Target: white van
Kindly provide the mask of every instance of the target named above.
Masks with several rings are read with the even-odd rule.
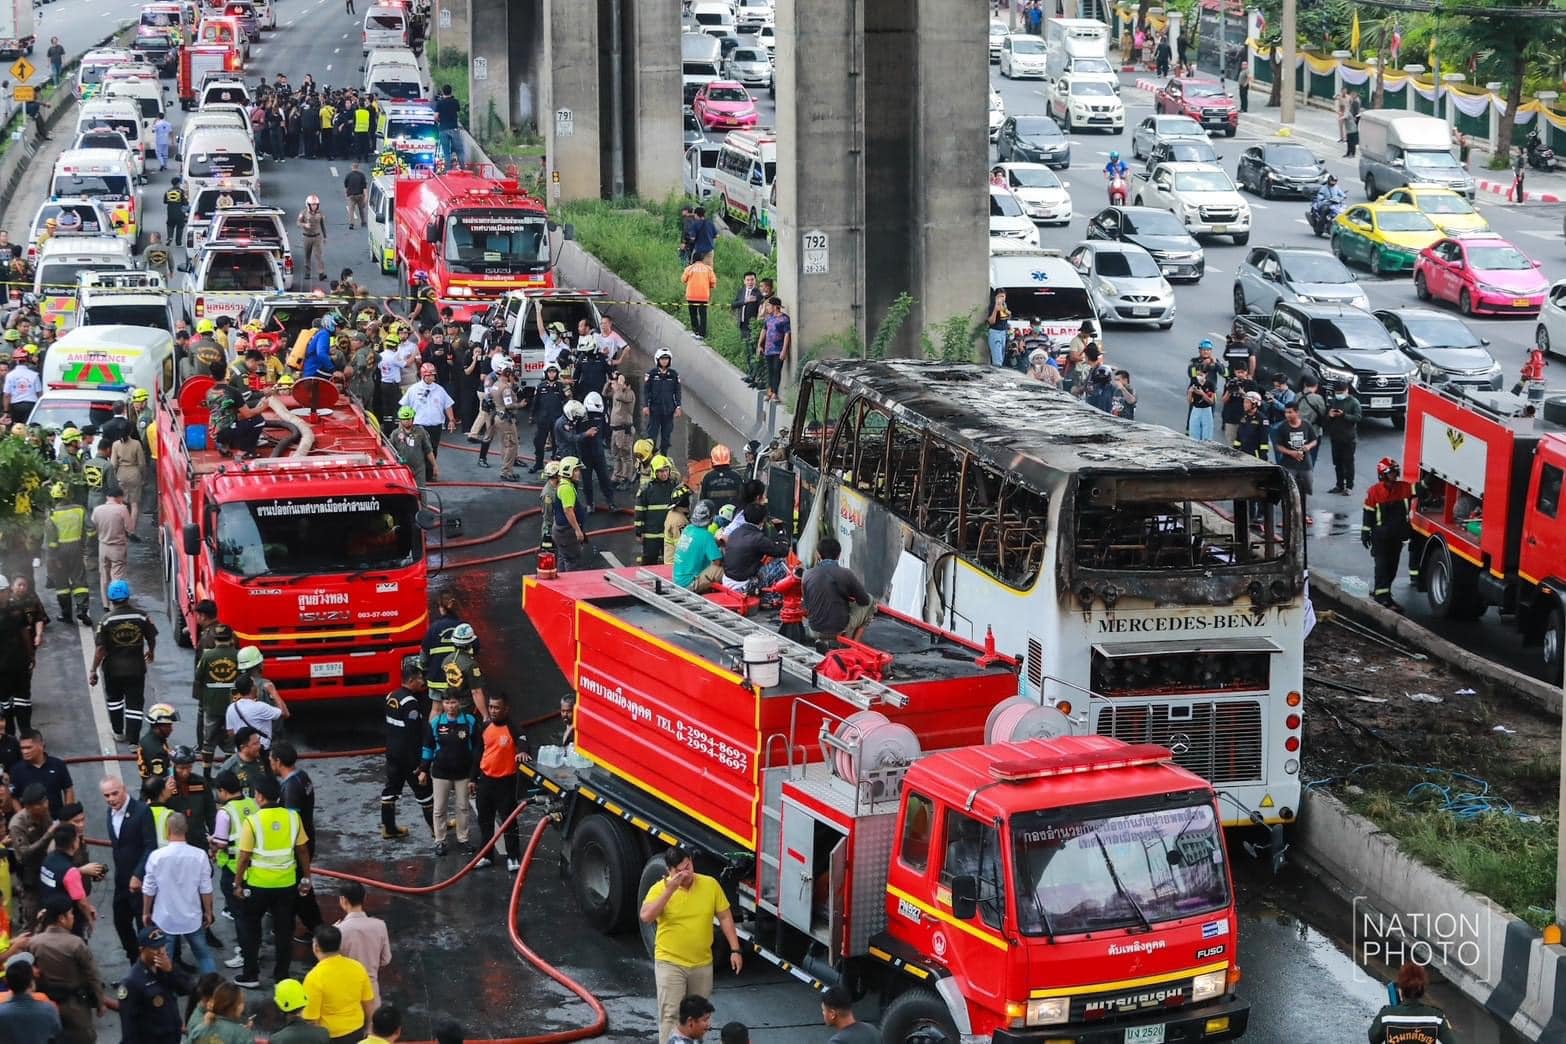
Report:
[[[78,304],[75,315],[75,325],[79,327],[119,325],[142,327],[165,331],[172,336],[175,326],[173,300],[161,273],[146,271],[116,273],[84,272],[79,277]]]
[[[61,328],[68,328],[73,324],[77,303],[78,277],[85,272],[130,272],[136,268],[130,242],[116,236],[73,236],[51,237],[42,244],[35,267],[34,289],[42,322]]]
[[[156,78],[122,76],[118,75],[119,70],[113,70],[104,82],[103,99],[124,99],[137,105],[142,124],[143,138],[150,152],[155,146],[155,140],[152,133],[153,125],[166,113],[165,94],[167,88]]]
[[[362,52],[366,57],[371,50],[381,48],[402,48],[408,46],[409,40],[407,11],[404,7],[395,5],[371,5],[364,15],[362,30]]]
[[[128,49],[102,48],[87,52],[82,58],[78,67],[76,90],[78,98],[85,100],[93,97],[101,91],[104,77],[108,69],[120,65],[140,60],[140,56]]]
[[[206,187],[229,186],[247,188],[253,193],[259,193],[259,165],[254,145],[249,135],[225,128],[205,128],[182,142],[181,171],[187,193],[192,193]]]
[[[88,197],[49,198],[39,206],[30,228],[26,256],[30,263],[36,260],[40,245],[39,241],[46,231],[48,220],[54,219],[58,222],[63,212],[70,211],[79,223],[79,232],[74,234],[93,236],[109,235],[113,233],[108,207],[96,199]]]
[[[742,225],[754,235],[762,226],[762,215],[768,202],[777,167],[777,142],[770,132],[736,131],[728,134],[723,141],[711,179],[713,193],[727,218]]]
[[[49,349],[43,365],[42,380],[46,388],[114,388],[127,391],[143,387],[155,396],[162,390],[172,390],[174,378],[174,344],[170,331],[140,325],[110,324],[79,327],[64,334]]]
[[[145,158],[148,148],[148,128],[143,124],[139,107],[134,99],[101,94],[92,100],[80,103],[75,131],[78,138],[97,128],[103,128],[123,134],[126,149],[134,151],[134,169],[138,179],[144,178]],[[73,146],[80,149],[105,147],[87,142]]]
[[[370,257],[384,275],[395,273],[397,265],[395,243],[395,175],[375,175],[371,182],[368,204],[369,218],[367,228]]]
[[[1068,345],[1085,321],[1099,322],[1091,297],[1077,270],[1056,251],[1020,246],[1016,247],[992,246],[989,262],[991,299],[998,290],[1006,290],[1011,327],[1046,339],[1056,347]]]
[[[91,197],[101,202],[108,210],[117,235],[133,244],[136,240],[141,213],[141,191],[135,182],[135,174],[127,153],[108,150],[76,149],[64,151],[56,161],[50,184],[49,197]]]
[[[701,32],[719,38],[737,33],[737,23],[733,6],[725,0],[697,0],[691,6],[690,18],[692,26]]]
[[[367,57],[363,85],[365,90],[380,98],[386,98],[402,101],[428,97],[429,93],[425,86],[418,64],[411,51],[401,48],[375,50]]]
[[[197,135],[200,130],[211,128],[222,128],[240,133],[253,140],[253,128],[241,107],[228,105],[216,105],[191,114],[185,118],[181,132],[175,143],[174,154],[175,161],[182,161],[184,154],[184,141]]]

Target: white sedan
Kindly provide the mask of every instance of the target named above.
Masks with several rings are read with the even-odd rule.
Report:
[[[1123,241],[1088,240],[1074,249],[1068,259],[1081,275],[1099,315],[1106,323],[1154,325],[1166,330],[1172,327],[1175,317],[1175,297],[1171,286],[1150,254],[1142,247]]]
[[[1535,331],[1535,344],[1543,349],[1547,354],[1566,355],[1566,279],[1555,281],[1550,287],[1539,315]]]
[[[990,208],[989,228],[992,246],[999,243],[1013,247],[1022,246],[1037,248],[1040,242],[1037,228],[1026,214],[1020,201],[1008,188],[991,184],[989,188]]]
[[[998,165],[1004,173],[1008,185],[1021,203],[1026,214],[1034,223],[1066,225],[1072,220],[1072,203],[1069,191],[1055,172],[1043,164],[1031,163],[1003,163]]]

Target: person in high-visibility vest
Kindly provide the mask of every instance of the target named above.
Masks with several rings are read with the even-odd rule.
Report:
[[[219,870],[219,887],[225,902],[225,908],[237,925],[240,914],[240,901],[236,898],[234,885],[238,838],[241,825],[247,817],[258,810],[259,806],[252,798],[245,796],[242,784],[233,772],[222,772],[213,780],[219,806],[208,842],[208,847]]]
[[[244,988],[259,988],[259,951],[263,917],[270,911],[272,915],[275,958],[272,980],[280,981],[289,977],[296,896],[311,894],[308,836],[298,812],[281,806],[281,787],[272,776],[262,776],[253,783],[258,810],[242,820],[235,871],[235,893],[240,902],[238,925],[243,966],[234,983]]]
[[[88,626],[93,625],[88,610],[89,590],[86,583],[87,517],[85,508],[72,500],[70,489],[65,482],[56,482],[49,489],[54,506],[46,518],[45,527],[48,573],[58,601],[60,622],[69,623],[72,619],[72,604],[74,600],[76,621]]]
[[[168,818],[174,810],[167,805],[166,799],[173,791],[171,778],[166,776],[153,776],[142,780],[141,794],[143,802],[147,805],[153,816],[157,848],[167,847],[169,840],[167,826]]]

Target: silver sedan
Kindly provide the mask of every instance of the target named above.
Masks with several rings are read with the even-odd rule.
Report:
[[[1173,326],[1175,315],[1175,297],[1171,286],[1161,272],[1157,263],[1145,249],[1132,243],[1117,241],[1089,240],[1078,245],[1067,258],[1081,275],[1099,315],[1104,322],[1137,325],[1155,325],[1166,330]]]

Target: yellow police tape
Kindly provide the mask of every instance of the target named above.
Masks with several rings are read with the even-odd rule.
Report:
[[[333,295],[325,291],[296,290],[288,291],[202,290],[186,290],[174,287],[149,287],[110,288],[97,286],[93,292],[108,294],[133,294],[178,296],[193,295],[202,297],[255,299],[286,295],[301,298],[293,304],[330,303],[373,307],[375,303],[418,302],[421,298],[414,296],[366,293],[362,296]],[[571,288],[533,288],[513,288],[568,296],[580,292],[582,297],[599,306],[651,306],[666,310],[686,307],[691,301],[616,300],[595,296],[589,291],[575,291]],[[7,292],[15,291],[43,296],[75,296],[82,288],[76,284],[45,284],[0,282]],[[501,297],[454,297],[429,299],[438,305],[491,305]]]

